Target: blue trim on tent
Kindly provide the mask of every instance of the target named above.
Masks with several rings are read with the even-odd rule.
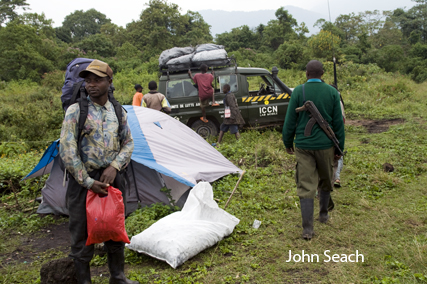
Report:
[[[196,185],[161,165],[157,163],[150,148],[143,132],[140,126],[140,123],[135,113],[133,106],[122,106],[127,110],[128,120],[129,126],[130,126],[134,143],[134,148],[132,156],[132,160],[133,160],[150,168],[155,170],[160,173],[173,178],[178,181],[188,186],[193,187]]]
[[[20,181],[24,180],[31,175],[47,166],[50,162],[51,163],[58,153],[58,149],[57,145],[59,144],[59,139],[55,140],[57,141],[52,142],[50,146],[47,148],[39,162],[30,173]]]

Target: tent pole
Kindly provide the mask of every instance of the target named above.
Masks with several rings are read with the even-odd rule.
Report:
[[[227,201],[225,205],[224,210],[226,209],[229,203],[229,201],[230,201],[238,186],[242,178],[246,171],[244,170],[241,174],[239,179],[233,191]]]
[[[235,192],[242,178],[246,171],[244,170],[241,174],[238,181],[237,182],[235,187],[229,198],[226,203],[224,207],[224,211],[226,209],[228,205],[230,200]],[[221,241],[219,241],[216,245],[215,249],[212,253],[211,258],[211,262],[212,264],[213,257],[215,253],[218,248]]]

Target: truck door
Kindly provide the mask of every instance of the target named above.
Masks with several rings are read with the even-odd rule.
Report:
[[[241,76],[246,78],[247,95],[248,96],[242,99],[243,103],[247,105],[249,121],[246,122],[253,127],[264,125],[282,124],[285,118],[285,116],[289,99],[289,95],[279,88],[279,87],[270,76],[269,74],[263,74],[251,76],[253,75]]]

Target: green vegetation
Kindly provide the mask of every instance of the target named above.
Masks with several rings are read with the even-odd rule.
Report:
[[[377,11],[356,14],[340,15],[333,24],[321,19],[317,23],[323,31],[307,39],[305,25],[297,23],[287,11],[281,8],[277,10],[276,19],[253,30],[244,26],[217,36],[214,42],[225,45],[230,55],[234,55],[239,65],[268,68],[277,65],[281,68],[278,77],[292,88],[306,81],[303,66],[310,58],[319,58],[325,63],[325,82],[333,82],[332,39],[338,61],[339,87],[345,102],[347,116],[346,133],[347,152],[342,178],[343,187],[335,190],[333,196],[336,206],[327,225],[315,222],[315,238],[308,242],[301,239],[300,214],[294,179],[295,157],[286,154],[279,131],[269,129],[261,131],[245,130],[238,142],[232,135],[226,135],[218,150],[246,173],[226,210],[241,220],[231,235],[188,261],[176,270],[150,257],[126,250],[127,273],[132,279],[147,283],[427,283],[427,189],[427,129],[426,125],[427,95],[426,46],[426,1],[416,0],[416,5],[408,10],[398,9],[381,14]],[[41,15],[31,14],[18,15],[14,12],[17,7],[26,8],[25,0],[0,1],[0,160],[0,283],[40,283],[40,267],[52,259],[67,256],[59,248],[36,252],[24,261],[16,256],[32,248],[23,246],[28,238],[36,238],[47,225],[65,222],[67,218],[35,215],[36,202],[46,177],[20,182],[38,161],[46,146],[59,137],[63,113],[61,109],[60,94],[67,62],[78,56],[96,57],[109,62],[115,72],[114,81],[117,99],[124,104],[131,103],[134,84],[157,79],[157,57],[162,49],[212,41],[207,25],[198,14],[190,11],[181,16],[178,6],[161,0],[151,0],[139,19],[125,28],[117,26],[96,10],[78,11],[68,16],[60,28],[53,29],[50,20]],[[155,203],[155,205],[137,210],[128,218],[126,226],[129,236],[137,234],[161,218],[177,209]],[[227,176],[213,183],[214,197],[222,209],[237,181],[238,176]],[[349,263],[323,262],[325,249],[337,254],[362,253],[365,262]],[[320,263],[286,262],[290,250],[294,253],[320,254]],[[364,125],[382,126],[393,118],[398,122],[380,133],[370,133]],[[74,27],[83,17],[88,17],[86,33]],[[106,257],[96,256],[91,265],[105,267]],[[391,163],[396,169],[389,174],[383,171],[383,163]],[[109,283],[105,276],[93,275],[94,283]],[[263,221],[259,229],[251,228],[255,219]],[[159,23],[155,28],[148,28],[150,21]]]
[[[406,10],[399,8],[392,11],[369,11],[338,16],[333,23],[319,18],[315,25],[322,31],[308,37],[309,28],[303,23],[298,23],[289,12],[282,7],[278,8],[275,14],[276,18],[269,21],[267,25],[262,24],[252,29],[247,26],[238,27],[213,37],[210,33],[209,26],[198,12],[191,11],[181,14],[181,9],[178,5],[162,0],[150,0],[138,19],[129,23],[124,27],[119,27],[103,14],[95,9],[78,10],[66,16],[60,27],[52,28],[52,19],[47,19],[44,14],[28,13],[17,15],[16,10],[29,8],[25,0],[0,0],[0,81],[27,80],[40,82],[45,74],[57,70],[65,70],[67,63],[76,57],[84,57],[101,59],[109,63],[115,72],[134,69],[139,71],[143,62],[150,62],[164,50],[177,46],[185,46],[211,42],[224,45],[229,54],[235,56],[241,66],[269,67],[275,64],[282,68],[302,70],[309,59],[317,58],[325,62],[331,61],[334,54],[339,64],[350,62],[364,64],[376,64],[388,72],[398,72],[408,75],[418,83],[427,80],[427,42],[427,3],[423,0],[414,0],[414,6]],[[129,83],[128,89],[134,83],[148,83],[140,79]],[[155,73],[158,64],[154,64],[148,72]]]
[[[369,119],[377,121],[400,118],[402,122],[392,126],[385,132],[373,134],[360,125],[347,124],[347,154],[342,179],[343,187],[333,192],[336,207],[327,226],[315,221],[315,237],[310,243],[301,239],[300,214],[294,179],[294,157],[286,154],[281,139],[281,133],[274,130],[254,131],[243,131],[241,140],[236,142],[232,135],[226,135],[219,151],[235,164],[247,171],[226,210],[241,220],[232,234],[217,245],[204,251],[175,270],[165,263],[126,249],[127,272],[130,278],[146,283],[285,283],[307,282],[332,283],[427,283],[427,269],[425,258],[427,251],[427,202],[425,184],[427,180],[427,134],[425,123],[427,83],[416,84],[408,78],[397,73],[386,73],[377,66],[348,63],[339,67],[340,80],[347,82],[342,88],[348,119]],[[0,264],[0,283],[37,283],[41,265],[55,258],[67,256],[56,249],[38,253],[40,257],[24,263],[18,259],[6,261],[22,244],[22,238],[35,234],[48,224],[63,222],[64,218],[40,217],[34,213],[34,197],[38,196],[45,178],[22,182],[18,182],[37,162],[42,152],[16,138],[16,143],[1,143],[0,176],[1,193],[0,202]],[[137,234],[161,218],[173,212],[173,208],[158,204],[135,211],[127,220],[126,228],[130,236]],[[220,207],[224,206],[237,180],[238,176],[228,176],[213,183],[214,196]],[[325,263],[324,250],[330,250],[331,254],[351,254],[357,251],[364,255],[364,263]],[[318,254],[321,262],[307,263],[286,262],[290,250],[294,253]],[[294,86],[304,81],[304,71],[281,70],[279,76]],[[44,78],[41,85],[21,84],[19,89],[28,92],[16,103],[23,104],[25,98],[44,88],[44,80],[52,85],[54,80]],[[9,95],[2,97],[5,106],[17,107],[12,99],[14,83],[7,83],[4,89]],[[106,257],[96,256],[91,265],[105,267]],[[332,80],[332,65],[326,64],[325,81]],[[381,166],[387,162],[394,166],[395,172],[385,173]],[[108,283],[106,276],[94,275],[94,283]],[[259,229],[251,228],[255,219],[263,221]],[[129,99],[125,93],[122,99]]]

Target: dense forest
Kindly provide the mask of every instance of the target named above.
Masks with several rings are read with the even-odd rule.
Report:
[[[308,37],[308,29],[304,23],[298,23],[286,9],[280,7],[276,12],[276,19],[270,20],[266,26],[262,24],[252,29],[247,26],[238,27],[214,37],[210,33],[209,26],[198,12],[188,11],[183,15],[179,6],[164,0],[150,0],[146,8],[141,12],[139,20],[130,22],[125,28],[118,26],[103,14],[94,9],[85,11],[78,10],[66,16],[60,27],[52,28],[52,20],[46,18],[44,14],[29,13],[17,14],[17,8],[28,10],[29,6],[25,0],[0,0],[0,81],[25,80],[39,82],[49,73],[65,70],[67,63],[76,57],[89,57],[101,59],[109,63],[116,72],[133,70],[153,73],[157,72],[157,59],[161,51],[177,46],[197,45],[201,43],[214,42],[225,46],[229,54],[235,56],[239,64],[245,66],[270,67],[274,65],[287,69],[291,68],[302,69],[309,59],[316,58],[324,61],[332,59],[334,52],[339,64],[347,62],[366,64],[376,64],[388,72],[400,72],[408,75],[418,83],[427,80],[427,0],[414,0],[415,5],[407,10],[398,8],[393,11],[370,11],[341,15],[332,23],[324,19],[319,19],[315,24],[322,29],[319,33]]]

